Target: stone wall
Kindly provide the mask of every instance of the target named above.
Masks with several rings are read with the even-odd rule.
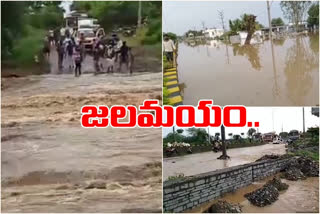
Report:
[[[165,181],[163,187],[163,204],[164,212],[180,212],[198,206],[203,203],[207,202],[222,196],[222,194],[234,191],[242,187],[249,185],[253,182],[274,174],[280,171],[287,165],[291,158],[287,159],[273,160],[266,160],[228,168],[200,174],[193,176],[186,177],[181,179]]]

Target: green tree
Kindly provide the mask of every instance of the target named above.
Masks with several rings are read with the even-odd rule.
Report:
[[[249,41],[251,40],[252,35],[255,31],[260,29],[263,28],[263,25],[256,21],[256,16],[255,16],[251,14],[244,14],[242,15],[241,15],[240,19],[238,18],[232,21],[233,20],[229,20],[229,26],[230,30],[229,35],[237,35],[239,31],[246,31],[248,32],[247,39],[251,39]]]
[[[301,23],[303,21],[307,11],[311,3],[310,1],[281,1],[280,4],[281,9],[285,17],[293,23],[296,31],[299,31],[299,23]]]
[[[271,25],[274,26],[283,26],[284,24],[283,20],[279,17],[280,18],[273,18],[271,21]]]
[[[307,20],[308,24],[314,26],[312,25],[317,25],[318,27],[319,23],[319,2],[312,4],[308,11],[308,18]]]
[[[192,127],[192,128],[187,129],[188,134],[192,136],[195,142],[203,143],[207,141],[208,134],[207,133],[205,129],[203,128],[196,128]]]
[[[42,56],[41,52],[43,44],[43,40],[47,29],[56,27],[62,25],[63,15],[63,9],[59,7],[60,2],[48,1],[25,1],[21,2],[17,1],[7,1],[1,3],[2,16],[2,23],[1,28],[2,32],[1,43],[2,41],[1,52],[1,57],[5,62],[5,63],[9,61],[21,66],[28,65],[32,65],[34,62],[34,55]]]
[[[171,40],[176,41],[177,41],[177,35],[171,32],[166,32],[168,33],[164,33],[164,36],[166,34]]]
[[[98,19],[100,24],[105,30],[110,31],[119,27],[135,26],[137,25],[139,1],[73,1],[72,9],[86,12],[90,15]],[[142,42],[148,44],[160,43],[162,39],[162,30],[161,25],[162,15],[162,11],[161,9],[162,3],[158,1],[142,1],[142,18],[145,28],[144,39],[142,39]]]
[[[248,137],[249,135],[250,141],[250,143],[253,137],[254,133],[256,133],[256,130],[254,128],[250,128],[247,133]]]
[[[287,138],[288,136],[288,132],[280,132],[279,135],[281,138]]]
[[[177,133],[182,134],[184,130],[182,129],[177,129]]]

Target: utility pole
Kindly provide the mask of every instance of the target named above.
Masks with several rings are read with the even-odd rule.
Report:
[[[223,11],[219,11],[218,9],[218,14],[220,19],[223,30],[225,31],[224,18],[224,12]]]
[[[174,142],[176,142],[175,128],[175,126],[173,126],[173,130]]]
[[[305,133],[305,120],[304,107],[302,107],[303,117],[303,133]]]
[[[137,29],[138,28],[142,27],[141,26],[141,23],[142,19],[141,21],[142,17],[141,14],[142,4],[141,0],[139,0],[138,15]]]
[[[211,144],[210,137],[209,126],[208,128],[208,140],[209,144]]]
[[[267,1],[267,6],[268,14],[269,28],[269,39],[273,40],[272,39],[272,29],[271,20],[270,9],[270,5],[268,0]]]

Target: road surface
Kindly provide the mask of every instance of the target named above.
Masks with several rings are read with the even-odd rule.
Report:
[[[269,154],[285,154],[285,144],[267,144],[260,146],[239,148],[231,149],[227,150],[227,154],[232,158],[228,160],[220,160],[216,159],[221,155],[221,152],[216,153],[212,152],[206,152],[176,157],[169,158],[165,158],[163,164],[164,172],[163,179],[166,180],[170,176],[175,176],[182,173],[186,176],[188,176],[208,172],[220,169],[248,163],[253,162],[258,159],[264,155]]]

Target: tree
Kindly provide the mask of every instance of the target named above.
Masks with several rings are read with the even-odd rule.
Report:
[[[250,128],[248,131],[248,133],[247,133],[250,138],[250,143],[254,134],[255,132],[256,134],[256,130],[254,128]]]
[[[243,24],[241,20],[239,19],[234,19],[236,20],[231,21],[233,20],[229,20],[230,35],[236,35],[239,33],[237,32],[243,30]]]
[[[252,15],[249,15],[245,14],[243,18],[244,25],[244,29],[245,28],[247,32],[247,36],[245,42],[245,44],[250,44],[251,39],[253,34],[254,34],[255,31],[257,26],[256,23],[256,16]]]
[[[280,132],[279,135],[281,138],[287,138],[288,136],[288,132]]]
[[[182,134],[184,130],[182,129],[177,129],[177,133]]]
[[[198,142],[203,143],[207,141],[207,139],[208,135],[205,129],[201,128],[193,128],[195,127],[187,129],[187,131],[193,138],[195,142]]]
[[[229,26],[230,30],[229,35],[237,35],[239,31],[247,31],[248,33],[246,40],[246,44],[250,44],[250,41],[254,32],[259,29],[263,28],[263,25],[256,21],[256,16],[255,16],[251,14],[243,14],[241,17],[241,19],[229,20]]]
[[[296,31],[299,31],[299,23],[303,23],[302,22],[311,3],[310,1],[281,1],[280,3],[281,9],[285,17],[293,23]]]
[[[163,139],[163,143],[166,143],[171,142],[169,143],[176,142],[184,142],[184,137],[183,135],[171,132],[172,133],[170,133],[164,138]]]
[[[308,18],[307,20],[308,24],[314,26],[312,25],[317,25],[318,27],[319,23],[319,2],[313,4],[312,5],[309,9],[308,12]]]
[[[274,26],[283,26],[284,24],[283,20],[279,17],[280,18],[273,18],[271,22],[271,25]]]

